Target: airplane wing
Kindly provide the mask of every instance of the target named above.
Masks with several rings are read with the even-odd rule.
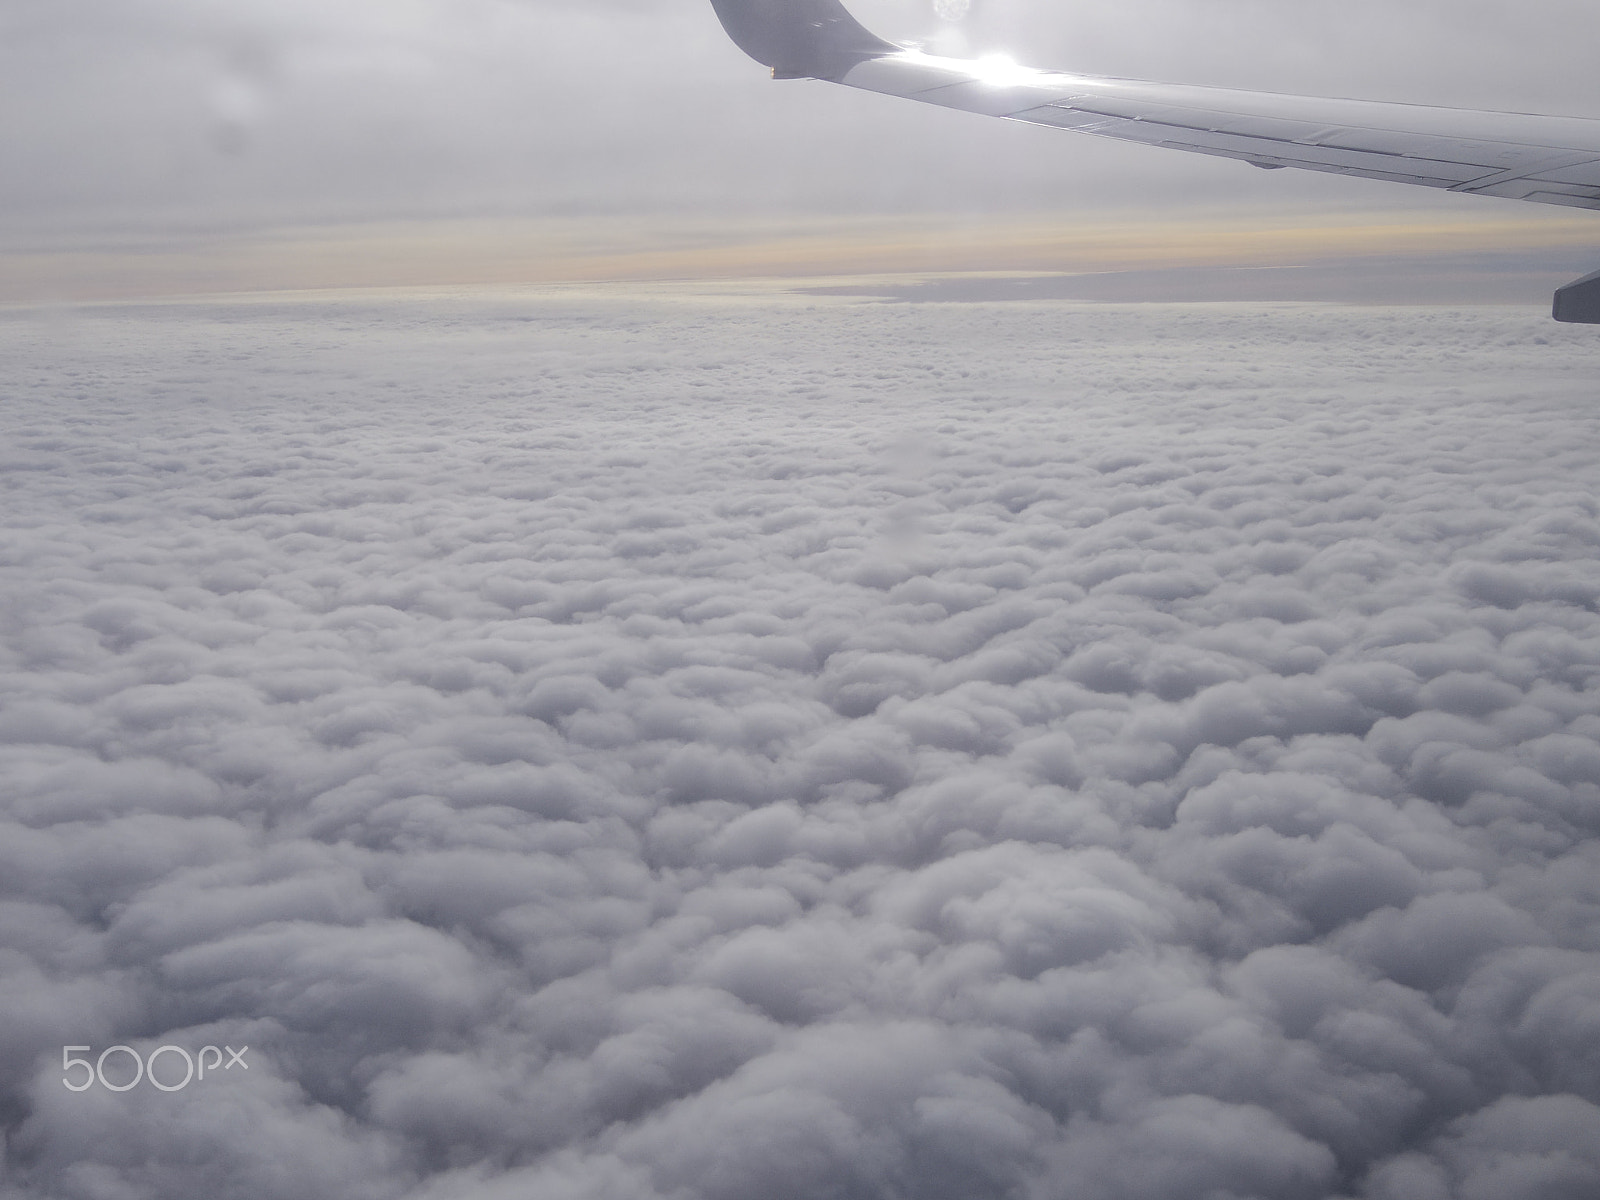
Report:
[[[1262,168],[1294,167],[1534,202],[1600,210],[1600,120],[1307,97],[1078,75],[1021,67],[1002,58],[956,59],[930,55],[879,39],[855,21],[838,0],[711,0],[723,27],[747,54],[772,68],[774,78],[814,78],[991,116],[1240,160]],[[1600,324],[1600,271],[1557,290],[1553,311],[1556,320]]]

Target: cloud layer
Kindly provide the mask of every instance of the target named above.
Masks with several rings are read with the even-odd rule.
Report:
[[[556,294],[267,301],[7,314],[0,321],[5,404],[0,874],[0,1057],[8,1197],[983,1197],[1580,1198],[1600,1189],[1600,547],[1592,338],[1518,313],[1265,306],[1096,308],[1056,303],[884,305],[814,297]],[[61,1046],[249,1044],[252,1066],[169,1093],[62,1088]]]

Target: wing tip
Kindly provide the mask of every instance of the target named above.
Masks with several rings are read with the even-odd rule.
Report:
[[[773,69],[774,78],[813,78],[836,79],[861,62],[897,51],[901,48],[880,38],[861,26],[838,0],[711,0],[712,6],[729,37],[749,56]]]

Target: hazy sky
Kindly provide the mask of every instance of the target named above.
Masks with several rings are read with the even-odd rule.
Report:
[[[1091,229],[1111,218],[1161,224],[1240,218],[1259,223],[1343,221],[1518,224],[1522,233],[1482,232],[1475,246],[1587,242],[1584,215],[1291,171],[1262,173],[1227,162],[1027,128],[807,81],[774,83],[725,38],[706,0],[270,0],[11,0],[0,12],[0,224],[12,299],[101,275],[184,283],[174,255],[230,264],[228,279],[248,285],[262,277],[250,254],[311,269],[333,241],[366,246],[341,281],[383,280],[386,263],[454,256],[467,277],[493,277],[498,245],[518,245],[524,275],[562,276],[542,264],[576,242],[592,257],[668,252],[713,224],[716,244],[765,245],[788,236],[875,238],[873,222],[914,216],[933,223],[899,266],[942,265],[940,246],[994,225]],[[1600,89],[1588,58],[1600,20],[1592,6],[1561,0],[1512,4],[1360,1],[1340,6],[1162,0],[1064,5],[1032,0],[977,0],[964,23],[942,22],[924,0],[858,0],[857,14],[881,33],[953,51],[1002,49],[1038,65],[1172,80],[1468,106],[1600,115]],[[400,281],[426,282],[441,268],[410,265]],[[831,271],[850,261],[822,246],[814,254]]]

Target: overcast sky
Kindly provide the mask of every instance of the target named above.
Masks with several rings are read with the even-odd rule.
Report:
[[[1035,246],[1049,242],[1044,229],[1092,229],[1110,220],[1188,224],[1201,257],[1207,221],[1311,225],[1355,212],[1366,227],[1405,222],[1516,225],[1477,232],[1474,247],[1587,244],[1583,214],[1296,172],[1257,172],[1232,163],[996,122],[808,81],[774,83],[725,38],[706,0],[287,0],[9,0],[0,13],[0,224],[14,300],[122,275],[182,290],[184,254],[235,264],[223,284],[277,286],[262,256],[313,284],[330,239],[364,247],[335,282],[395,281],[384,265],[405,261],[400,282],[443,282],[492,277],[508,255],[532,278],[571,275],[551,260],[625,258],[709,243],[759,245],[747,255],[758,267],[773,243],[799,233],[818,242],[807,254],[826,270],[849,269],[852,256],[827,238],[881,238],[881,219],[931,219],[893,265],[972,269],[971,257],[941,253],[987,227],[1025,224]],[[1600,89],[1588,62],[1600,15],[1574,0],[1506,4],[1360,0],[1336,7],[1237,0],[1077,4],[976,0],[963,22],[941,21],[924,0],[858,0],[857,13],[882,34],[956,52],[1002,50],[1043,66],[1203,83],[1469,106],[1600,115]],[[1041,249],[1031,259],[1048,269],[1074,265]]]

